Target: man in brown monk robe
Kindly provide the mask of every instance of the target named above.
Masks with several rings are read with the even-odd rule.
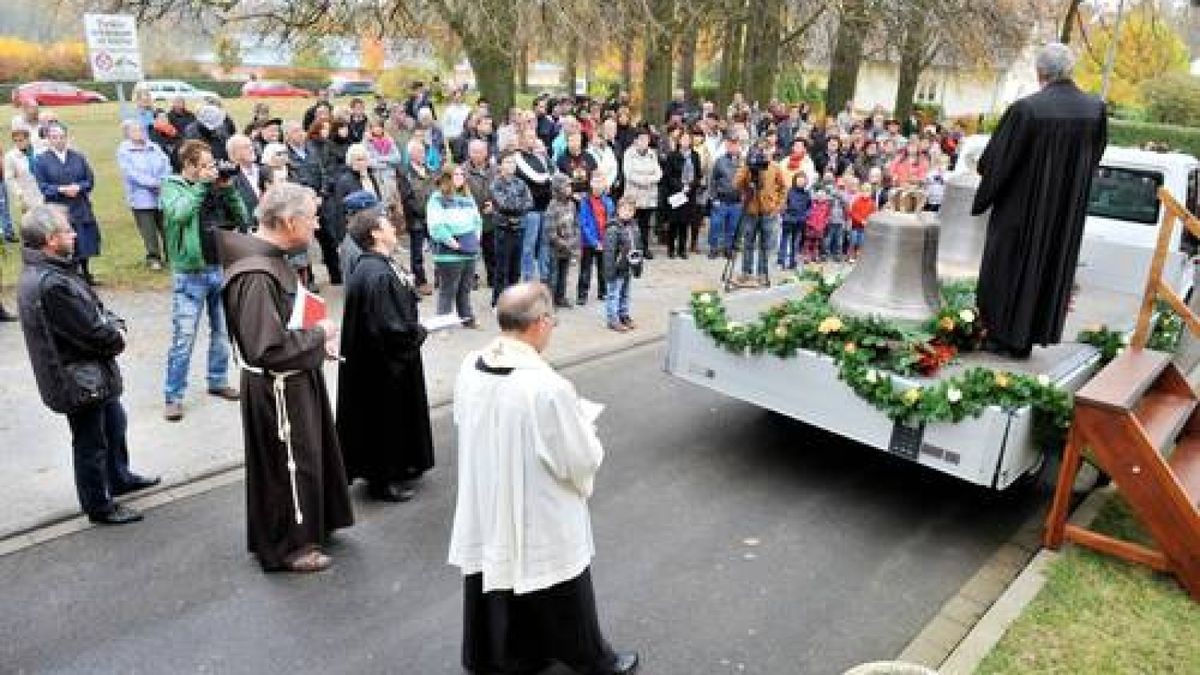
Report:
[[[225,231],[219,239],[225,280],[223,290],[230,335],[242,362],[241,399],[246,461],[248,545],[266,571],[315,572],[327,568],[332,560],[320,550],[330,531],[353,524],[349,494],[331,408],[321,368],[324,361],[337,355],[338,328],[326,318],[311,328],[288,328],[299,283],[286,258],[291,251],[307,249],[316,223],[317,202],[311,188],[283,182],[264,193],[259,204],[259,230],[250,236]]]
[[[980,270],[977,294],[981,317],[988,333],[988,350],[1019,358],[1028,357],[1034,344],[1056,344],[1061,338],[1082,237],[1091,180],[1107,143],[1104,103],[1081,91],[1070,78],[1074,60],[1068,46],[1050,43],[1037,54],[1036,65],[1041,91],[1019,100],[1007,109],[978,164],[982,180],[971,211],[976,216],[992,208]]]

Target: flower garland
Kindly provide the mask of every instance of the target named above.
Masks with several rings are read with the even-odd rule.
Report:
[[[691,306],[695,325],[727,350],[748,355],[767,352],[786,359],[801,349],[830,356],[838,366],[839,376],[857,395],[894,420],[915,423],[956,422],[979,415],[992,404],[1009,411],[1028,406],[1032,407],[1043,447],[1058,447],[1072,416],[1071,393],[1053,385],[1047,375],[1034,376],[978,367],[932,384],[902,387],[894,381],[893,375],[931,374],[962,350],[976,349],[983,338],[971,284],[948,285],[942,289],[942,306],[935,318],[917,330],[876,318],[840,316],[828,302],[841,279],[826,277],[814,270],[806,270],[798,280],[812,283],[812,289],[801,298],[783,302],[763,312],[756,322],[729,321],[722,301],[714,291],[698,291],[692,294]]]

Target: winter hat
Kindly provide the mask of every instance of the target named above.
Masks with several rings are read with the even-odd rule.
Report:
[[[209,130],[214,131],[221,127],[225,121],[226,117],[225,111],[219,107],[211,104],[205,104],[199,108],[196,114],[197,121],[203,126]]]
[[[366,190],[359,190],[346,196],[343,201],[344,207],[347,217],[364,210],[374,208],[379,205],[379,200],[374,194]]]

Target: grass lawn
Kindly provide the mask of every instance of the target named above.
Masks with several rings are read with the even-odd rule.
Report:
[[[92,262],[93,273],[104,283],[106,288],[165,289],[169,287],[169,274],[149,272],[144,265],[144,249],[127,205],[115,157],[116,149],[121,139],[117,102],[84,106],[70,106],[54,108],[60,119],[70,130],[73,147],[86,155],[95,174],[96,184],[91,198],[102,233],[102,254]],[[11,300],[20,264],[16,246],[9,245],[0,263],[2,290],[0,294],[7,300]],[[274,115],[287,119],[300,119],[305,109],[312,103],[312,99],[267,99]],[[229,99],[224,103],[240,129],[250,118],[255,99]],[[3,107],[2,123],[7,134],[8,122],[15,111]],[[6,150],[10,147],[7,137],[2,147]],[[18,218],[14,204],[12,217]]]
[[[981,675],[1001,675],[1037,673],[1140,674],[1174,673],[1187,674],[1200,673],[1200,605],[1191,600],[1174,579],[1076,546],[1068,548],[1049,570],[1047,584],[976,672]],[[1138,524],[1122,501],[1116,498],[1103,508],[1093,527],[1103,532],[1148,544]]]

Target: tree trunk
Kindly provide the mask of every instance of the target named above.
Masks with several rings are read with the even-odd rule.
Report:
[[[1064,44],[1069,44],[1074,27],[1076,21],[1081,0],[1069,0],[1066,14],[1063,23],[1061,27],[1059,41]]]
[[[622,90],[631,95],[633,90],[633,53],[636,42],[633,38],[628,38],[628,41],[621,45],[621,55],[620,70],[621,86]]]
[[[925,65],[925,51],[927,47],[927,38],[926,27],[922,18],[918,17],[908,23],[901,48],[897,90],[893,115],[896,120],[906,120],[913,109],[914,97],[919,80]]]
[[[659,26],[648,27],[646,38],[645,58],[643,72],[643,98],[642,103],[643,119],[651,124],[661,125],[665,118],[666,103],[672,98],[672,72],[675,36],[674,29],[674,18],[675,0],[652,0],[650,4],[653,15]]]
[[[464,36],[464,47],[476,79],[476,85],[480,95],[488,100],[492,111],[508,111],[515,103],[515,81],[516,67],[515,50],[511,46],[485,40],[471,40]]]
[[[758,103],[763,108],[773,98],[775,79],[779,66],[779,58],[783,4],[782,0],[751,0],[749,15],[755,17],[755,21],[747,24],[745,41],[743,87],[749,103]]]
[[[866,0],[845,0],[836,36],[834,49],[831,59],[829,79],[825,105],[827,115],[836,115],[854,95],[863,53],[863,37],[870,28],[869,14]]]
[[[577,78],[579,45],[578,38],[572,37],[568,42],[566,48],[566,65],[563,71],[563,82],[569,95],[575,94],[575,86]]]
[[[679,60],[680,64],[677,82],[677,87],[682,89],[689,100],[693,99],[696,67],[696,55],[700,29],[699,22],[691,21],[685,29],[681,38],[679,49]]]
[[[744,0],[737,0],[737,6],[732,8],[730,17],[726,24],[722,50],[718,104],[722,109],[728,106],[732,100],[734,93],[740,89],[741,84],[740,79],[741,73],[740,62],[742,51],[742,45],[746,24],[744,17]]]
[[[528,93],[530,88],[529,81],[529,47],[527,42],[521,46],[518,54],[516,66],[519,91],[522,93]]]

